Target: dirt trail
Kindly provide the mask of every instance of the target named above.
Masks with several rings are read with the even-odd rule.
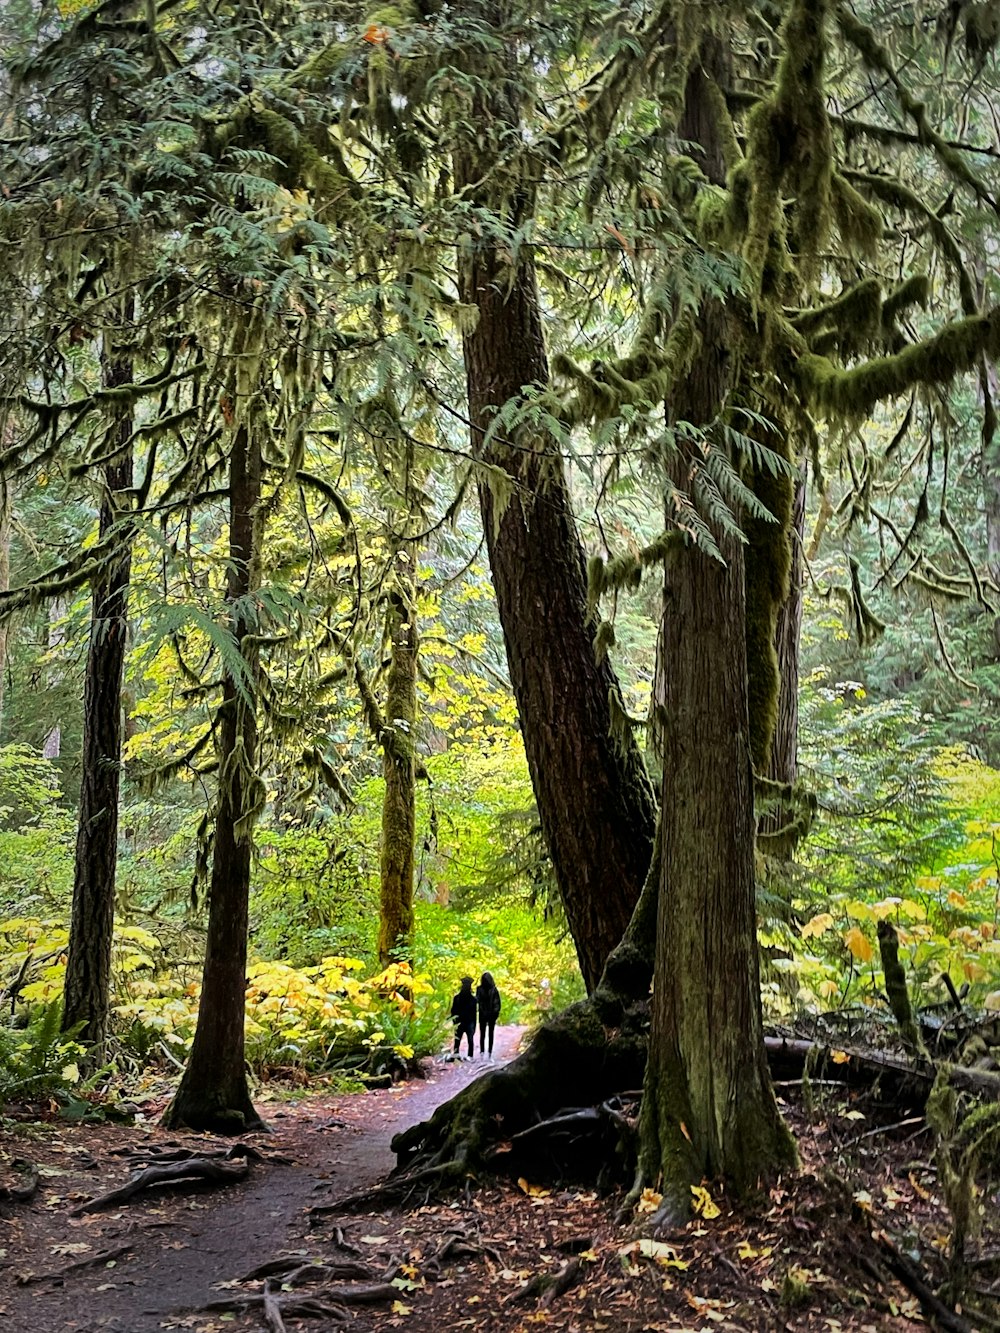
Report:
[[[305,1097],[299,1102],[260,1104],[273,1133],[248,1137],[266,1154],[288,1159],[254,1165],[247,1179],[232,1186],[188,1192],[151,1191],[110,1212],[69,1218],[71,1204],[125,1182],[129,1168],[115,1151],[134,1144],[180,1142],[189,1147],[219,1143],[204,1136],[169,1134],[154,1127],[48,1126],[0,1136],[0,1167],[14,1157],[30,1157],[43,1167],[44,1181],[33,1203],[0,1218],[0,1321],[18,1333],[149,1333],[163,1329],[260,1328],[259,1320],[210,1318],[193,1313],[221,1294],[218,1284],[234,1280],[283,1251],[314,1252],[306,1210],[376,1184],[395,1164],[388,1144],[395,1133],[421,1120],[488,1067],[479,1056],[470,1062],[433,1062],[428,1078],[361,1095]],[[132,1247],[114,1261],[22,1285],[26,1274],[49,1274],[128,1243]],[[496,1030],[495,1063],[504,1063],[515,1055],[524,1029],[502,1026]]]

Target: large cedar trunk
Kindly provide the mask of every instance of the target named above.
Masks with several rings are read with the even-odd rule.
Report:
[[[540,431],[498,432],[487,446],[483,438],[499,408],[520,397],[525,387],[547,385],[549,373],[533,258],[524,246],[513,261],[509,248],[500,249],[487,232],[460,259],[460,297],[479,312],[476,328],[463,339],[474,453],[505,473],[511,485],[480,484],[480,503],[509,665],[539,815],[587,990],[594,990],[608,955],[622,938],[643,885],[653,848],[655,803],[639,748],[627,724],[619,685],[608,659],[597,660],[593,643],[595,626],[588,615],[585,564],[557,442]],[[514,229],[523,223],[531,199],[504,195],[506,182],[486,149],[459,154],[456,164],[456,187]],[[517,132],[517,114],[499,90],[486,98],[476,119],[496,137]],[[499,30],[503,24],[502,5],[491,3],[477,8]]]
[[[415,811],[415,735],[417,700],[416,549],[414,543],[405,543],[396,555],[389,614],[390,660],[387,681],[384,725],[381,738],[385,786],[382,813],[382,832],[379,935],[378,940],[379,959],[383,966],[407,954],[412,949],[413,923]]]
[[[689,1185],[705,1177],[726,1176],[741,1190],[794,1158],[794,1149],[777,1111],[766,1067],[761,1018],[755,900],[753,787],[748,735],[742,547],[732,538],[723,542],[726,566],[690,546],[672,567],[667,582],[663,640],[664,696],[664,797],[661,814],[661,876],[650,1046],[643,1102],[643,1167],[648,1178],[663,1178],[663,1191],[673,1209],[687,1209]]]
[[[239,684],[225,668],[218,735],[219,784],[210,885],[208,929],[197,1026],[188,1063],[175,1095],[162,1118],[165,1126],[233,1133],[263,1126],[250,1100],[245,1064],[244,1016],[253,814],[258,800],[256,696],[258,669],[257,628],[247,612],[247,600],[259,585],[259,556],[256,518],[261,498],[261,456],[257,433],[242,426],[234,432],[230,463],[230,550],[226,597],[233,606],[232,633],[245,667]]]
[[[661,634],[663,785],[660,831],[661,870],[650,1038],[642,1107],[641,1160],[645,1177],[662,1181],[665,1212],[684,1216],[690,1205],[690,1186],[707,1177],[726,1176],[740,1192],[795,1161],[795,1146],[778,1113],[768,1073],[763,1040],[755,900],[755,830],[748,688],[744,549],[736,534],[716,532],[724,564],[689,542],[666,568]],[[718,301],[706,297],[699,317],[699,357],[670,403],[672,416],[711,431],[726,408],[739,338],[737,325]],[[722,167],[707,69],[718,65],[723,55],[716,45],[690,74],[679,135],[701,145],[708,175],[719,178]],[[678,445],[691,453],[669,461],[674,484],[684,487],[701,459],[696,445]]]
[[[93,1059],[102,1059],[110,1002],[111,960],[116,876],[122,729],[122,678],[126,651],[132,534],[126,492],[132,483],[131,411],[126,411],[112,424],[111,439],[118,452],[104,467],[98,530],[102,541],[117,530],[119,540],[113,557],[94,581],[90,633],[85,673],[82,765],[70,933],[64,987],[63,1030],[77,1030],[78,1039],[93,1045]],[[133,371],[131,358],[109,352],[104,359],[103,382],[108,389],[131,382]]]

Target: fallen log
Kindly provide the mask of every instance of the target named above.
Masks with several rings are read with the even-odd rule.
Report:
[[[784,1079],[803,1076],[808,1066],[810,1079],[814,1073],[825,1080],[842,1082],[851,1086],[869,1086],[877,1080],[890,1089],[893,1100],[904,1102],[909,1097],[913,1106],[922,1108],[939,1071],[945,1069],[950,1085],[985,1100],[1000,1100],[1000,1075],[987,1071],[948,1063],[910,1062],[902,1055],[804,1039],[773,1035],[765,1037],[765,1047],[772,1076]]]

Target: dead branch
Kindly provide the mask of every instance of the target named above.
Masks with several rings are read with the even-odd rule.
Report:
[[[856,1086],[869,1084],[878,1079],[890,1086],[894,1095],[917,1106],[924,1105],[939,1069],[944,1068],[953,1087],[991,1101],[1000,1100],[1000,1075],[989,1071],[943,1063],[936,1066],[926,1062],[912,1064],[905,1059],[887,1052],[859,1050],[855,1047],[828,1045],[804,1039],[766,1036],[765,1045],[772,1073],[783,1075],[802,1074],[808,1059],[829,1078]],[[833,1061],[834,1051],[847,1056],[846,1060]]]
[[[539,1309],[546,1309],[581,1278],[583,1271],[583,1262],[575,1257],[566,1261],[556,1273],[543,1272],[535,1275],[506,1299],[508,1304],[520,1303],[529,1300],[538,1299]]]
[[[874,1230],[871,1235],[878,1245],[886,1265],[894,1275],[916,1298],[937,1326],[949,1333],[976,1333],[974,1327],[944,1303],[934,1292],[911,1260],[900,1252],[886,1233],[880,1230]]]

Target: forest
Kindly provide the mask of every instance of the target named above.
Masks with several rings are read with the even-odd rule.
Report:
[[[198,1208],[285,1169],[317,1125],[360,1127],[382,1168],[325,1144],[342,1177],[323,1254],[250,1273],[258,1294],[217,1299],[174,1327],[528,1328],[1000,1329],[1000,281],[1000,1],[969,0],[5,0],[0,28],[0,1270],[23,1252],[83,1253],[51,1226],[183,1176]],[[452,1059],[451,1004],[461,978],[487,972],[503,996],[498,1058]],[[129,1185],[43,1196],[58,1151],[112,1163],[141,1127]],[[139,1316],[72,1317],[64,1270],[43,1302],[11,1305],[16,1328],[145,1330]],[[440,1276],[455,1262],[516,1290],[469,1312]],[[339,1220],[361,1211],[389,1250],[366,1268]],[[575,1234],[535,1272],[545,1209]],[[414,1250],[412,1209],[456,1224]],[[327,1294],[298,1293],[311,1264]],[[509,1231],[483,1231],[489,1207]]]

